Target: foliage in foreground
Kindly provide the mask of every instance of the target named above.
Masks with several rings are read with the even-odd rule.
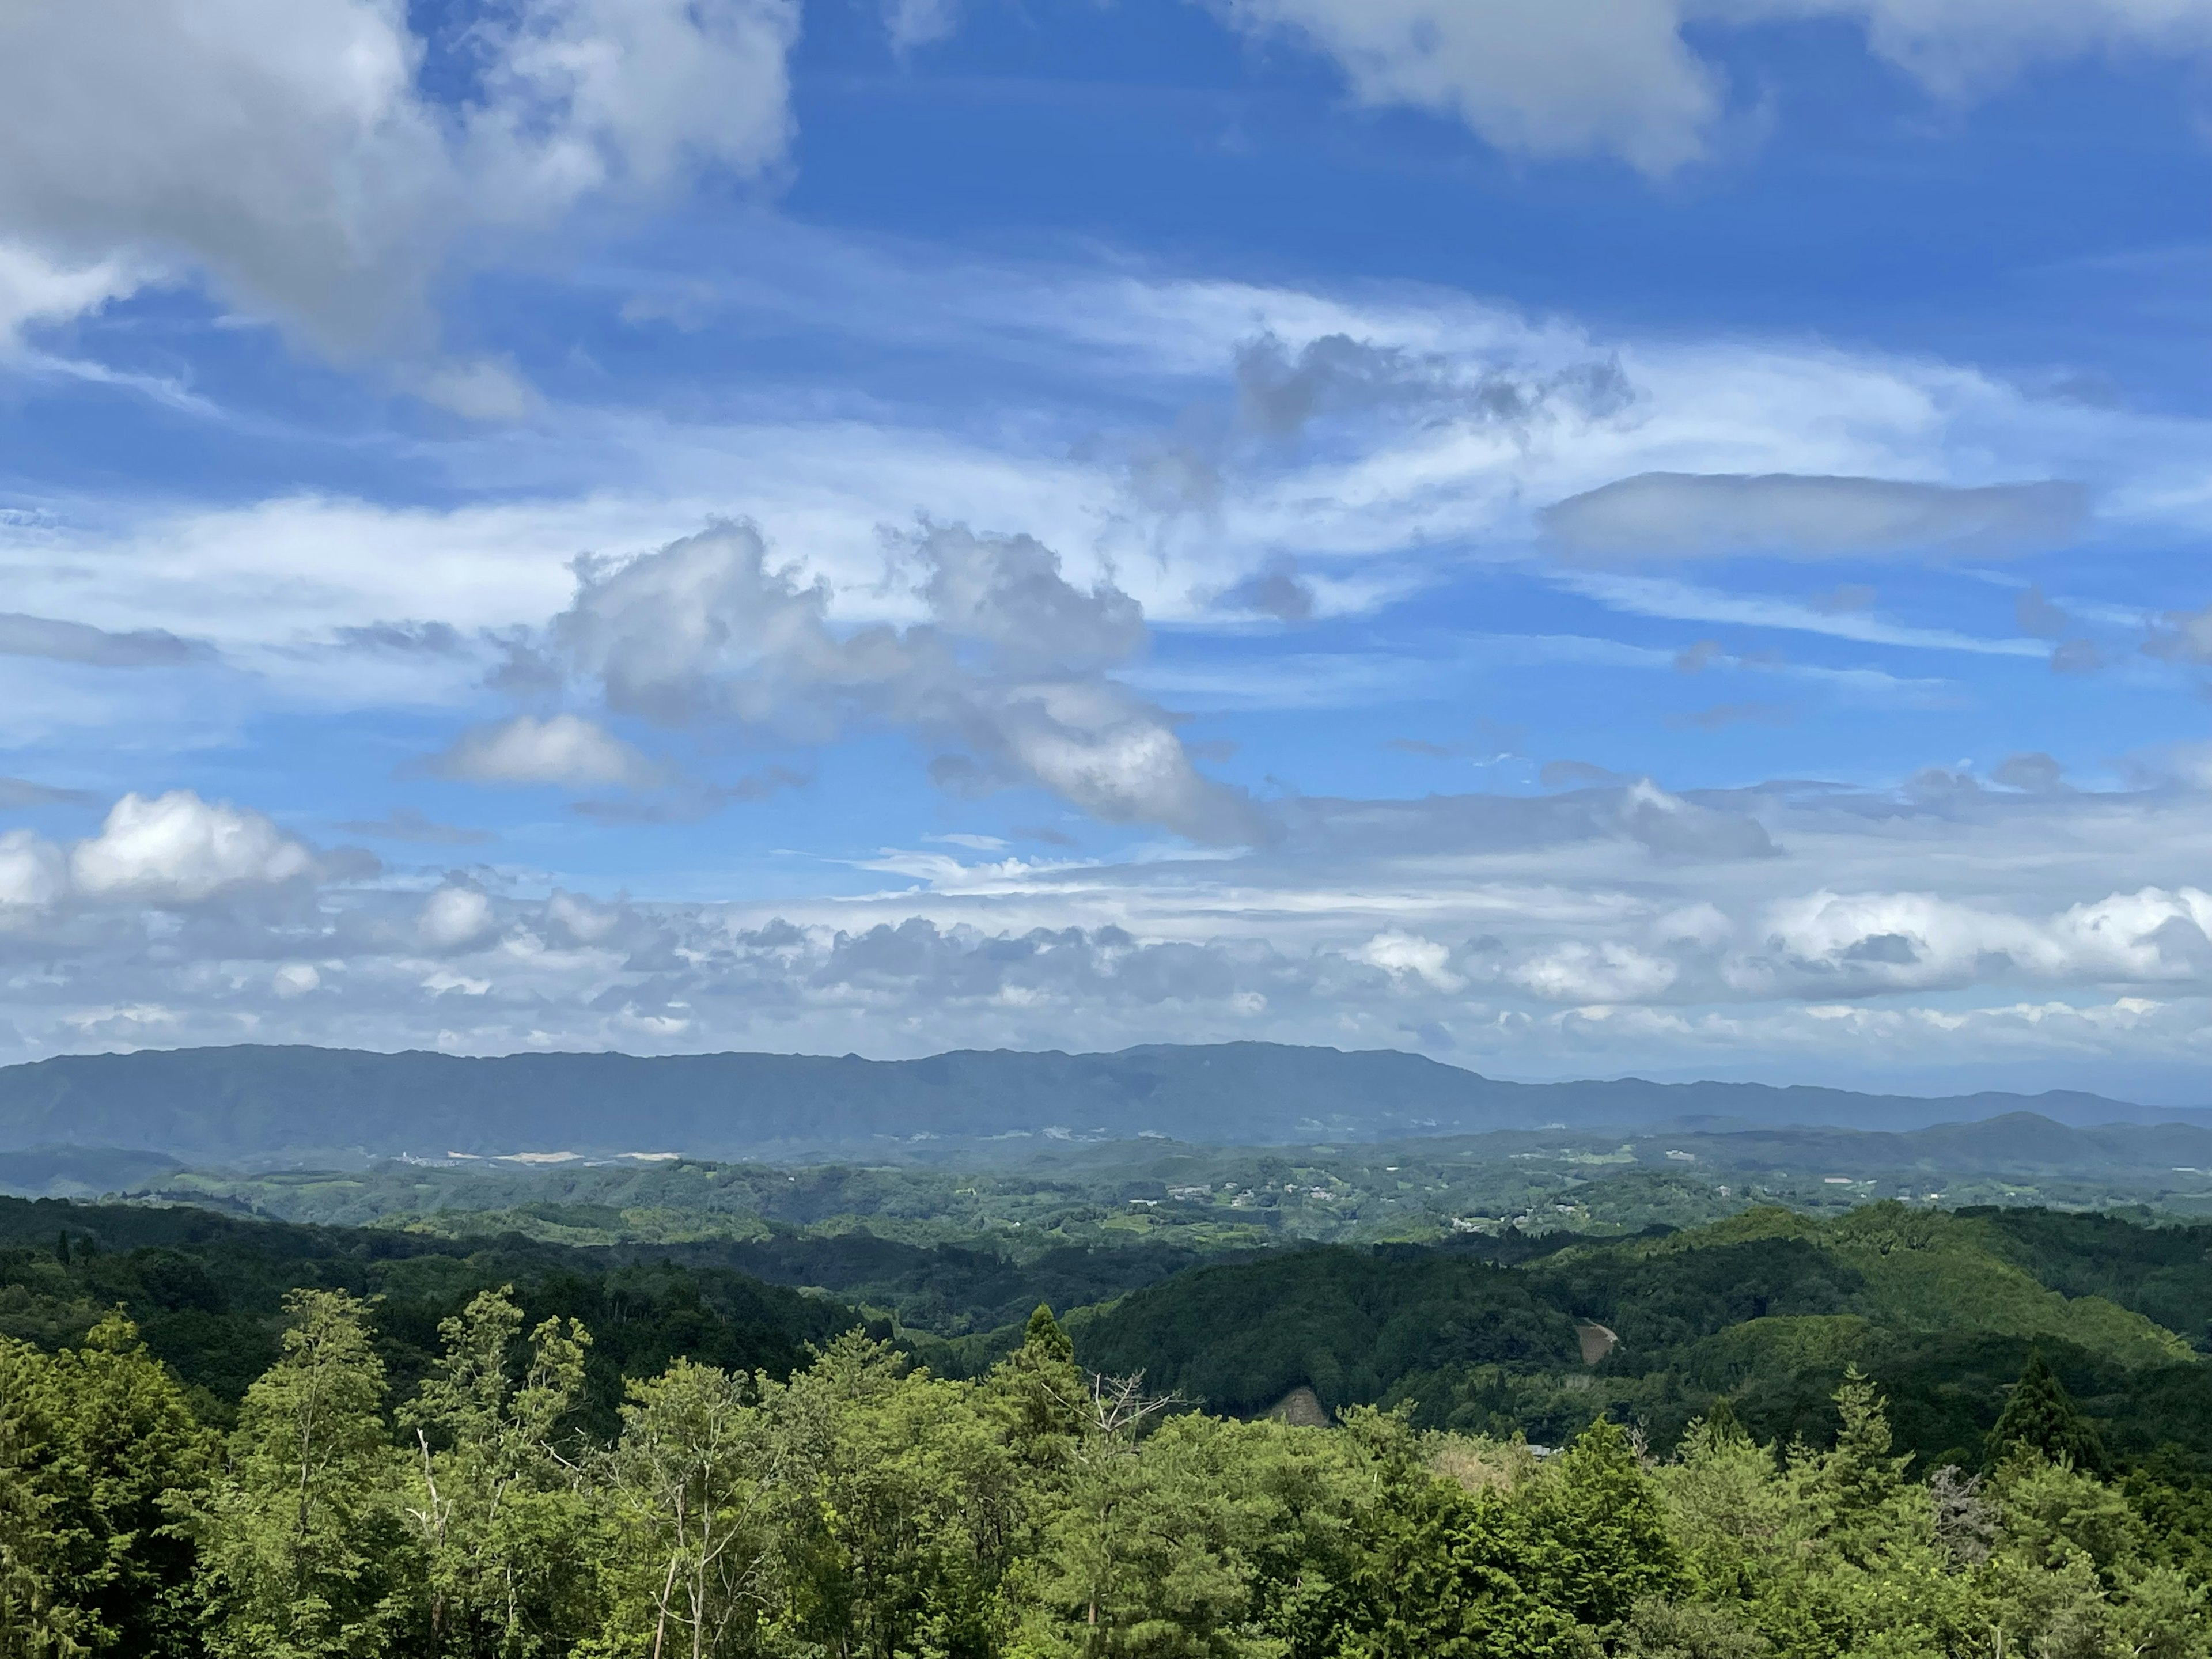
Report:
[[[1065,1334],[1041,1308],[1018,1352],[977,1382],[941,1379],[851,1334],[784,1381],[681,1360],[630,1389],[613,1439],[586,1432],[586,1329],[572,1318],[525,1323],[510,1296],[486,1291],[443,1323],[435,1370],[396,1410],[361,1303],[341,1291],[295,1292],[279,1358],[252,1387],[227,1437],[196,1422],[179,1385],[118,1317],[59,1354],[0,1345],[0,1659],[104,1654],[276,1659],[349,1656],[1006,1659],[1723,1659],[2031,1654],[2057,1659],[2209,1655],[2202,1496],[2137,1469],[2116,1486],[2075,1459],[2096,1450],[2055,1377],[2032,1373],[1989,1449],[1990,1474],[1910,1476],[1871,1383],[1851,1375],[1836,1394],[1833,1446],[1760,1447],[1718,1406],[1661,1463],[1620,1425],[1599,1420],[1560,1455],[1540,1460],[1517,1443],[1415,1433],[1402,1417],[1355,1408],[1334,1431],[1175,1413],[1134,1382],[1083,1376]]]

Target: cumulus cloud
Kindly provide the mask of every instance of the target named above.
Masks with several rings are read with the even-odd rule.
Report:
[[[1718,73],[1692,53],[1679,36],[1679,12],[1670,0],[1580,0],[1549,4],[1522,0],[1491,4],[1452,3],[1452,0],[1231,0],[1230,15],[1250,30],[1294,31],[1336,60],[1361,100],[1427,109],[1461,120],[1498,147],[1548,156],[1613,152],[1650,173],[1666,173],[1704,154],[1708,130],[1723,112],[1723,90]]]
[[[593,723],[573,714],[561,714],[541,719],[527,715],[475,726],[463,732],[450,748],[427,764],[434,775],[478,784],[520,786],[550,785],[574,788],[615,787],[647,788],[662,780],[662,771],[635,749]]]
[[[49,1048],[289,1036],[393,1047],[434,1042],[477,1053],[547,1045],[679,1049],[744,1046],[920,1054],[956,1045],[1087,1047],[1249,1036],[1365,1048],[1419,1041],[1468,1062],[1534,1075],[1758,1063],[1771,1075],[1874,1079],[1902,1053],[1943,1054],[1952,1065],[2037,1056],[2083,1067],[2155,1051],[2185,1059],[2212,1010],[2212,896],[2189,881],[2140,875],[2197,866],[2204,792],[2184,778],[2121,798],[2049,787],[2056,765],[2022,757],[2016,787],[1865,791],[1783,785],[1693,798],[1613,781],[1542,799],[1291,803],[1285,841],[1242,855],[1125,864],[1030,865],[975,835],[896,866],[917,886],[772,905],[645,903],[557,890],[533,898],[483,870],[453,874],[430,893],[326,884],[313,908],[215,902],[297,870],[301,855],[265,829],[215,854],[208,835],[151,836],[143,799],[73,853],[21,831],[0,839],[0,960],[37,969],[0,975],[0,1021]],[[88,848],[126,854],[133,841],[187,844],[191,856],[137,849],[113,881],[85,883]],[[1774,825],[1761,854],[1715,860],[1730,823]],[[1970,867],[1940,856],[1966,833],[1989,850]],[[185,817],[252,817],[201,803]]]
[[[1838,18],[1863,27],[1870,49],[1943,97],[1961,98],[2001,83],[2028,62],[2129,46],[2199,56],[2212,48],[2212,7],[2199,0],[1226,0],[1229,15],[1248,30],[1298,37],[1335,61],[1361,101],[1424,109],[1460,121],[1498,147],[1546,157],[1612,153],[1648,173],[1664,174],[1707,155],[1728,104],[1723,74],[1684,43],[1683,25],[1757,24],[1778,20]]]
[[[1571,942],[1541,952],[1510,969],[1510,981],[1547,1000],[1581,1005],[1651,1001],[1662,996],[1673,984],[1679,971],[1674,963],[1620,941],[1605,941],[1595,944]]]
[[[68,860],[71,879],[77,891],[95,897],[136,900],[152,904],[196,903],[231,889],[280,885],[313,876],[319,866],[313,853],[260,814],[222,802],[209,803],[191,791],[177,790],[151,799],[127,793],[111,810],[98,836],[76,845]]]
[[[435,951],[458,951],[481,944],[497,929],[498,922],[489,897],[475,886],[450,882],[436,889],[426,899],[416,918],[416,929],[423,943]]]
[[[1726,975],[1740,990],[1807,994],[1814,983],[1829,982],[1838,994],[1863,995],[1904,988],[1927,990],[2013,977],[2110,983],[2139,983],[2191,978],[2212,966],[2212,896],[2194,887],[2114,893],[2045,917],[2002,912],[1926,893],[1841,894],[1818,892],[1778,903],[1769,912],[1763,946],[1726,965]]]
[[[288,1000],[319,990],[322,983],[321,975],[315,965],[306,963],[289,963],[276,969],[270,976],[270,989],[279,999]]]
[[[15,830],[0,836],[0,907],[42,907],[54,903],[67,889],[69,872],[66,859],[61,849],[27,830]]]
[[[1066,580],[1056,555],[1032,538],[982,536],[959,526],[931,526],[910,544],[926,621],[902,629],[884,623],[843,629],[830,623],[830,584],[773,564],[757,529],[729,523],[623,563],[582,565],[574,603],[552,623],[547,647],[570,676],[597,687],[612,710],[670,726],[718,720],[789,741],[821,742],[858,726],[905,729],[939,751],[934,772],[945,786],[972,792],[1015,782],[1041,786],[1107,823],[1153,823],[1202,842],[1250,842],[1266,828],[1247,796],[1200,773],[1166,714],[1109,677],[1145,651],[1148,634],[1139,605],[1110,580],[1080,588]]]
[[[440,105],[425,88],[427,43],[410,33],[404,9],[380,0],[76,0],[68,5],[14,7],[0,16],[0,322],[62,316],[116,297],[163,271],[204,276],[234,305],[287,324],[343,356],[394,343],[427,343],[428,294],[447,254],[467,232],[543,227],[593,192],[659,189],[702,164],[754,174],[781,155],[788,125],[785,57],[799,22],[793,0],[524,0],[474,20],[443,79],[465,88],[459,104]],[[458,382],[451,401],[483,395]]]
[[[1442,943],[1400,929],[1390,929],[1377,934],[1351,953],[1352,957],[1398,976],[1413,976],[1443,992],[1455,992],[1466,984],[1464,977],[1450,969],[1451,950]]]
[[[2058,544],[2079,527],[2086,514],[2086,494],[2075,483],[2048,482],[1967,488],[1853,477],[1646,472],[1566,498],[1545,510],[1542,526],[1551,544],[1568,556],[1613,562],[1759,556],[1787,558],[2003,556]]]

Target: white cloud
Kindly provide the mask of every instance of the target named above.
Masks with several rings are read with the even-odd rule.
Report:
[[[1866,643],[1997,656],[2040,657],[2049,647],[2033,640],[1986,638],[1949,629],[1901,625],[1866,611],[1836,611],[1790,599],[1741,592],[1725,592],[1672,579],[1570,570],[1556,576],[1558,585],[1628,614],[1692,622],[1723,623],[1808,633]]]
[[[623,563],[582,565],[575,601],[552,623],[547,647],[574,677],[598,686],[613,711],[666,725],[721,720],[797,741],[824,741],[857,726],[905,729],[940,751],[933,766],[941,782],[971,793],[1007,783],[1037,783],[1107,823],[1155,823],[1197,840],[1227,843],[1262,838],[1266,829],[1245,795],[1200,775],[1163,712],[1103,675],[1142,651],[1147,638],[1140,607],[1108,580],[1081,589],[1066,580],[1057,556],[1031,537],[981,536],[959,526],[929,527],[909,544],[914,592],[929,620],[902,630],[882,624],[842,630],[830,625],[831,584],[773,564],[758,530],[732,523]]]
[[[1547,157],[1610,153],[1654,175],[1708,156],[1728,101],[1722,73],[1685,45],[1684,25],[1756,25],[1784,19],[1839,18],[1864,27],[1870,49],[1945,98],[1985,93],[2032,62],[2124,47],[2199,57],[2212,50],[2212,6],[2204,0],[1224,0],[1229,15],[1249,30],[1292,33],[1336,62],[1362,102],[1425,109],[1459,120],[1498,148]]]
[[[289,963],[278,968],[270,976],[270,988],[278,999],[288,1000],[310,994],[320,988],[322,982],[320,973],[312,963]]]
[[[796,0],[525,0],[503,26],[489,23],[483,31],[494,55],[484,76],[489,98],[471,136],[477,145],[499,145],[505,172],[487,167],[487,182],[497,187],[520,172],[548,199],[562,203],[611,182],[659,189],[696,165],[712,164],[742,175],[756,173],[781,157],[789,134],[787,53],[797,37],[800,13]]]
[[[573,788],[611,787],[647,788],[661,781],[662,772],[640,752],[590,721],[570,713],[541,719],[526,715],[469,729],[428,766],[435,774],[459,781],[490,785],[557,785]]]
[[[99,309],[111,301],[130,295],[153,280],[156,273],[115,257],[74,265],[57,263],[28,247],[0,238],[0,354],[15,348],[26,325],[64,321]]]
[[[1906,477],[1972,489],[1990,477],[2087,478],[2099,489],[2100,539],[2122,532],[2163,538],[2212,529],[2202,483],[2203,422],[2041,401],[1972,370],[1918,359],[1836,353],[1791,343],[1613,339],[1437,292],[1358,301],[1243,285],[972,271],[966,289],[930,269],[871,279],[841,325],[859,337],[924,311],[949,331],[936,349],[1017,368],[1045,340],[1054,369],[1101,398],[1224,397],[1256,331],[1275,335],[1294,380],[1316,342],[1343,336],[1435,370],[1467,404],[1339,402],[1327,446],[1239,452],[1212,516],[1148,519],[1130,501],[1124,455],[1068,452],[1097,420],[1026,405],[978,425],[935,410],[792,420],[783,387],[761,391],[775,406],[708,424],[552,408],[524,432],[440,447],[458,489],[491,489],[497,498],[443,510],[305,495],[186,511],[84,499],[35,533],[0,524],[0,570],[21,610],[121,633],[156,628],[209,642],[290,702],[465,704],[483,667],[480,649],[433,663],[317,648],[341,632],[412,619],[447,623],[461,635],[536,623],[569,601],[574,556],[662,546],[718,515],[750,516],[790,550],[794,592],[828,579],[832,631],[924,617],[927,605],[911,585],[884,582],[883,529],[925,511],[938,521],[1024,528],[1062,557],[1068,586],[1083,592],[1106,573],[1151,621],[1223,625],[1218,597],[1292,560],[1319,615],[1370,610],[1421,591],[1461,556],[1517,557],[1539,538],[1535,507],[1644,472]],[[1502,421],[1470,387],[1535,387],[1615,358],[1634,398],[1608,416],[1562,396],[1517,426]],[[1875,642],[1876,618],[1837,613],[1831,631]]]
[[[1679,970],[1674,963],[1626,944],[1606,940],[1596,944],[1567,943],[1540,953],[1516,966],[1509,975],[1513,981],[1547,1000],[1579,1005],[1648,1002],[1663,997],[1676,981]]]
[[[52,904],[65,892],[68,882],[67,858],[61,849],[27,830],[18,829],[0,835],[0,907],[37,907]]]
[[[792,0],[524,0],[467,33],[478,89],[461,107],[437,106],[419,83],[425,51],[395,0],[75,0],[0,12],[0,239],[12,249],[0,270],[17,322],[96,306],[159,269],[196,270],[240,308],[286,323],[342,356],[396,342],[417,351],[429,345],[428,293],[447,254],[465,232],[544,226],[593,191],[665,188],[687,167],[705,164],[752,174],[780,157],[788,125],[785,56],[797,28]]]
[[[2172,872],[2202,869],[2204,790],[2187,782],[2126,796],[1981,791],[1955,778],[1948,792],[1751,791],[1685,798],[1643,784],[1606,784],[1535,799],[1485,795],[1413,802],[1307,802],[1278,847],[1228,856],[1045,865],[997,857],[882,860],[907,879],[884,891],[704,905],[497,890],[492,872],[453,877],[426,896],[381,885],[323,887],[313,907],[187,903],[280,879],[306,855],[245,812],[163,798],[185,819],[222,813],[249,826],[247,856],[207,854],[208,836],[149,834],[161,801],[129,800],[76,858],[21,831],[0,840],[0,1030],[23,1033],[33,1052],[140,1042],[155,1019],[166,1042],[313,1040],[495,1052],[527,1046],[760,1047],[900,1054],[957,1046],[1085,1047],[1244,1036],[1359,1047],[1423,1045],[1449,1058],[1526,1077],[1635,1070],[1879,1082],[1954,1077],[2105,1088],[2212,1058],[2212,895]],[[1639,817],[1694,813],[1708,842],[1733,822],[1757,823],[1776,852],[1691,859]],[[134,841],[161,842],[103,875],[88,849],[113,860]]]
[[[1988,91],[2035,60],[2061,59],[2105,50],[2130,49],[2195,57],[2212,50],[2212,6],[2203,0],[1716,0],[1710,9],[1721,15],[1842,16],[1864,22],[1873,50],[1946,97],[1965,97]]]
[[[232,888],[279,885],[312,876],[318,867],[313,853],[261,815],[223,802],[209,803],[189,790],[177,790],[150,799],[131,793],[115,803],[97,836],[76,844],[70,855],[70,868],[76,890],[93,897],[141,901],[150,904],[196,903]]]
[[[1400,976],[1413,975],[1443,992],[1459,990],[1467,981],[1449,969],[1450,951],[1448,945],[1395,927],[1376,934],[1351,954],[1357,959]]]
[[[1230,14],[1249,29],[1296,30],[1340,64],[1355,94],[1366,103],[1412,106],[1455,118],[1500,148],[1548,157],[1613,152],[1649,173],[1664,174],[1701,155],[1723,105],[1721,76],[1683,45],[1674,0],[1230,0]]]
[[[434,951],[456,951],[483,942],[497,928],[497,920],[489,896],[477,888],[449,883],[435,890],[424,902],[416,919],[416,929],[422,940]]]
[[[1927,893],[1812,894],[1778,903],[1768,915],[1765,945],[1729,963],[1724,971],[1732,983],[1747,993],[1783,989],[1803,994],[1823,978],[1846,992],[1938,988],[2021,977],[2056,982],[2147,983],[2199,979],[2212,967],[2212,896],[2191,886],[2170,890],[2148,886],[2131,893],[2116,892],[2046,916],[2007,913]]]

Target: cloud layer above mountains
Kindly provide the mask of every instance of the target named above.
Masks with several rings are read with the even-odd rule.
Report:
[[[1519,1075],[1574,1075],[1632,1042],[1651,1072],[1738,1073],[1821,1055],[1824,1077],[2022,1079],[2122,1042],[2147,1071],[2202,1064],[2212,989],[2212,894],[2167,875],[2200,862],[2206,795],[2180,779],[2107,799],[1929,780],[1892,795],[1778,788],[1682,800],[1645,783],[1583,787],[1546,798],[1440,797],[1421,803],[1304,800],[1280,845],[1239,860],[1127,863],[915,853],[874,860],[892,884],[830,899],[696,904],[522,892],[493,867],[453,870],[434,885],[392,884],[366,854],[312,849],[250,811],[183,793],[118,801],[97,835],[63,847],[15,831],[0,844],[0,958],[11,975],[0,1012],[17,1028],[125,1044],[285,1038],[383,1043],[395,1032],[469,1052],[602,1044],[647,1051],[760,1045],[894,1054],[1030,1042],[1042,1028],[1069,1046],[1231,1037],[1412,1047]],[[1968,835],[1983,845],[1985,872],[1968,892],[1877,885],[1944,859]],[[2069,845],[2063,867],[2021,874],[2016,852]]]

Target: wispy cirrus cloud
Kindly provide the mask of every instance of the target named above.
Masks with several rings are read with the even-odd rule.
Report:
[[[1554,575],[1556,584],[1624,613],[1700,623],[1725,623],[1819,635],[1866,644],[1990,656],[2039,657],[2048,653],[2048,645],[2034,640],[1985,638],[1945,629],[1922,628],[1891,623],[1863,611],[1838,611],[1790,599],[1724,592],[1664,577],[1631,576],[1607,573],[1569,571]]]

